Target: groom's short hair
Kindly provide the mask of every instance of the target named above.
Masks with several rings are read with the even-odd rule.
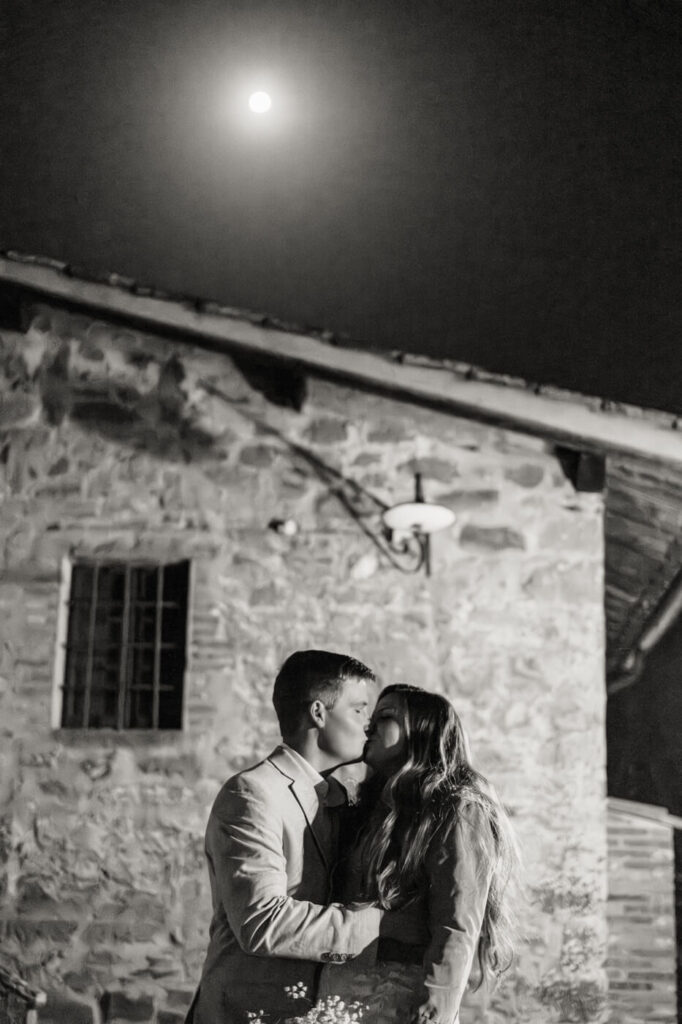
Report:
[[[274,685],[273,702],[283,738],[293,735],[299,726],[306,710],[313,701],[321,700],[329,710],[334,706],[344,682],[350,679],[358,679],[374,682],[376,678],[371,669],[353,657],[337,653],[318,650],[295,651],[281,666]]]

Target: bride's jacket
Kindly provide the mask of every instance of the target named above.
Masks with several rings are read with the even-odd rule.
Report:
[[[431,1024],[458,1024],[460,1007],[474,963],[492,877],[490,850],[493,842],[489,819],[480,805],[473,801],[462,801],[456,811],[436,833],[423,854],[423,861],[417,888],[402,909],[401,914],[405,924],[405,941],[381,938],[378,945],[379,974],[381,963],[421,964],[422,968],[419,988],[414,994],[415,1009],[420,1019]],[[350,812],[342,839],[342,856],[334,880],[336,898],[346,901],[367,897],[372,891],[371,881],[363,876],[362,847],[355,842],[360,821]],[[335,970],[322,983],[322,991],[333,990]],[[408,936],[421,932],[429,937],[416,945]],[[342,971],[352,970],[352,964]]]

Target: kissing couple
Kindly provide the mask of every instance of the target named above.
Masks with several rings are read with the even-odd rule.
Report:
[[[362,1024],[458,1024],[460,1003],[475,961],[479,984],[504,972],[511,960],[510,923],[504,894],[514,865],[515,844],[507,816],[489,784],[470,764],[466,739],[456,711],[444,697],[412,685],[387,685],[371,711],[374,672],[353,657],[312,649],[294,653],[284,662],[275,680],[273,699],[283,741],[266,759],[228,779],[215,800],[208,822],[205,844],[213,907],[209,945],[200,982],[185,1024],[246,1024],[257,1015],[271,1024],[305,1014],[315,1000],[335,997],[364,1005]],[[353,805],[334,770],[363,758],[370,772]]]

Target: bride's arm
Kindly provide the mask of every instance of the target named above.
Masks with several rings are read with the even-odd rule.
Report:
[[[490,825],[482,808],[475,804],[468,804],[459,810],[458,816],[443,835],[436,838],[427,858],[428,888],[428,921],[431,937],[425,956],[425,986],[429,997],[419,1009],[418,1020],[446,1024],[456,1021],[461,1001],[471,970],[483,921],[491,878],[490,857]]]

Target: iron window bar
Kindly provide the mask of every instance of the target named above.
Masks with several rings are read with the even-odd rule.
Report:
[[[72,577],[72,593],[68,602],[69,619],[67,640],[62,727],[133,729],[180,728],[186,639],[189,563],[185,561],[166,566],[151,562],[112,563],[80,559],[74,566]]]

